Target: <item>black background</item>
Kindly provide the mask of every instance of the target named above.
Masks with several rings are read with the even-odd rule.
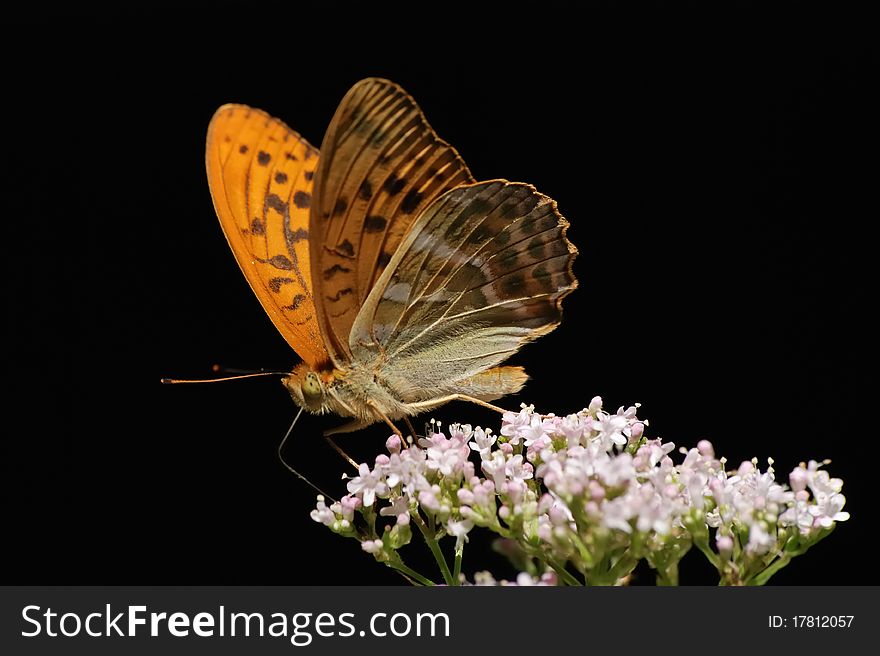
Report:
[[[831,458],[830,473],[843,478],[852,520],[773,579],[774,584],[876,584],[876,568],[859,564],[867,537],[873,406],[863,399],[865,343],[874,298],[867,298],[869,185],[875,185],[873,55],[855,34],[836,34],[827,16],[784,3],[773,14],[743,5],[716,12],[659,4],[623,9],[598,4],[579,11],[545,2],[527,9],[447,4],[420,12],[414,4],[286,3],[209,4],[203,7],[32,13],[9,18],[3,42],[5,228],[3,242],[7,400],[2,443],[3,580],[8,583],[274,584],[403,583],[402,579],[308,518],[315,494],[281,467],[274,452],[296,409],[276,379],[201,386],[161,386],[159,377],[210,377],[212,366],[290,368],[297,360],[249,290],[219,229],[207,188],[203,160],[206,125],[218,105],[236,101],[263,108],[286,122],[317,146],[344,91],[362,76],[388,76],[414,94],[437,132],[459,150],[478,179],[501,177],[529,182],[558,201],[581,254],[575,265],[581,288],[567,299],[562,327],[517,354],[533,380],[507,407],[530,401],[543,411],[574,412],[599,393],[610,410],[639,401],[652,434],[688,447],[707,437],[732,461],[773,456],[781,479],[801,460]],[[327,490],[342,494],[344,464],[319,438],[333,418],[303,418],[286,453],[294,465]],[[387,430],[378,427],[340,440],[345,449],[366,460],[380,452]],[[510,577],[501,559],[477,542],[466,554],[464,570],[485,569]],[[499,426],[497,416],[457,403],[433,414],[438,418]],[[682,566],[682,583],[715,582],[702,557],[691,553]]]

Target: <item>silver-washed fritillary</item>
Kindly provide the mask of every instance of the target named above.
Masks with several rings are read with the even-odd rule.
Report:
[[[210,189],[221,225],[242,271],[275,326],[304,361],[282,380],[297,405],[313,413],[332,413],[354,420],[333,432],[352,431],[375,422],[403,419],[459,398],[484,404],[520,390],[528,378],[522,367],[498,366],[526,343],[553,330],[561,320],[561,300],[578,285],[571,268],[577,249],[566,239],[567,222],[557,210],[556,203],[526,184],[497,180],[476,182],[456,150],[435,135],[415,101],[398,85],[372,77],[356,84],[341,101],[324,138],[320,153],[284,123],[259,110],[241,105],[225,105],[217,111],[208,129],[206,159]]]

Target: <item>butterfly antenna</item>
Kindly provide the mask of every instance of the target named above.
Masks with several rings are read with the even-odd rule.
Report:
[[[287,431],[284,437],[281,441],[277,449],[278,457],[281,462],[287,469],[320,494],[334,503],[337,501],[330,495],[325,492],[288,464],[285,460],[282,453],[283,449],[295,426],[303,410],[304,409],[300,408]]]
[[[245,369],[225,366],[218,363],[216,363],[211,366],[211,370],[216,373],[239,374],[273,373],[267,369],[262,367],[257,369]]]
[[[267,372],[263,372],[246,374],[244,375],[238,375],[220,378],[208,379],[179,379],[161,378],[161,384],[187,384],[206,383],[223,382],[242,379],[266,376],[277,376],[275,375],[285,376],[289,375],[289,372]]]

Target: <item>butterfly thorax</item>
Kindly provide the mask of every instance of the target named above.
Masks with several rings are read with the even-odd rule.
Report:
[[[291,374],[281,380],[297,405],[314,414],[332,413],[345,417],[351,417],[367,424],[383,420],[378,408],[390,419],[398,419],[409,414],[406,405],[395,396],[373,371],[365,367],[355,365],[342,369],[330,366],[313,368],[305,362],[295,367]]]

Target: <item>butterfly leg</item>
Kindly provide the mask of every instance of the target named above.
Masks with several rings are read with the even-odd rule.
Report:
[[[354,467],[355,470],[358,470],[358,464],[340,447],[336,443],[330,436],[325,433],[324,437],[328,444],[345,460]]]
[[[372,408],[379,418],[381,418],[392,430],[402,441],[404,437],[402,433],[388,417],[375,403],[370,400],[368,403]]]
[[[417,435],[415,430],[408,417],[404,416],[403,419],[410,433],[410,436],[414,439],[416,439]]]

